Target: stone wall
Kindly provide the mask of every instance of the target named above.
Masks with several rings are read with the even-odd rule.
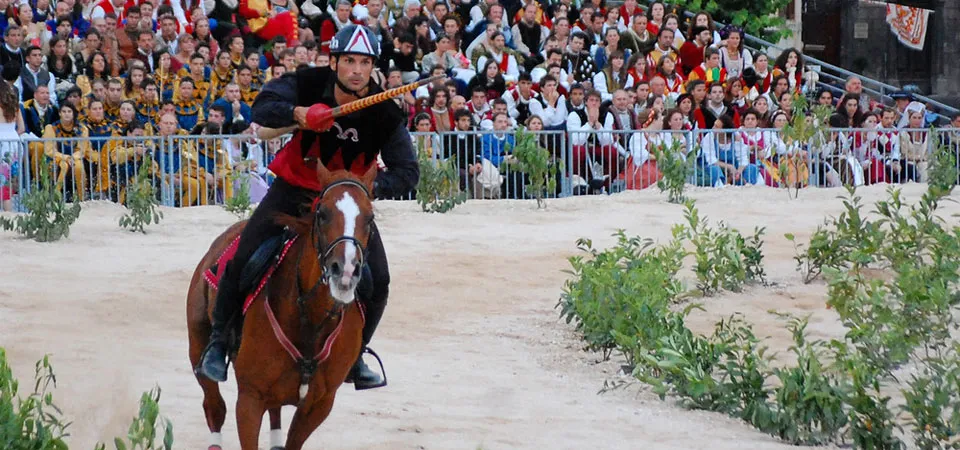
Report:
[[[960,0],[934,0],[934,11],[927,36],[927,45],[932,46],[929,61],[929,79],[913,80],[902,77],[902,69],[911,63],[899,60],[907,54],[885,21],[885,6],[868,4],[853,0],[845,0],[842,5],[843,13],[841,32],[841,66],[853,72],[897,86],[909,83],[916,83],[927,93],[946,98],[960,96]],[[815,26],[809,23],[804,26]]]

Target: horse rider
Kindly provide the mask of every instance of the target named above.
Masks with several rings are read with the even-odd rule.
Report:
[[[291,138],[268,167],[277,177],[242,231],[236,255],[226,267],[218,287],[210,342],[204,352],[198,372],[214,381],[225,381],[227,372],[226,326],[235,317],[247,293],[240,292],[240,274],[245,264],[266,239],[282,235],[285,228],[271,220],[275,213],[302,217],[322,189],[316,176],[316,163],[321,163],[330,170],[346,169],[361,177],[377,160],[378,153],[387,169],[379,172],[375,180],[372,195],[377,198],[388,198],[410,192],[419,181],[419,167],[402,112],[395,102],[383,102],[334,120],[309,120],[318,109],[332,108],[383,91],[371,78],[380,54],[380,44],[375,34],[364,25],[349,25],[340,30],[331,42],[330,67],[303,68],[266,83],[251,109],[253,122],[269,128],[280,128],[298,125]],[[386,256],[377,227],[373,223],[365,257],[372,280],[372,295],[357,296],[365,308],[365,321],[362,336],[364,350],[369,343],[386,307],[390,277]],[[362,350],[347,378],[359,390],[382,386],[383,378],[364,363]]]

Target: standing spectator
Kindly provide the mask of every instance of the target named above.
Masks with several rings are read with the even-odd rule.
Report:
[[[927,181],[928,153],[928,149],[929,131],[923,129],[924,119],[924,115],[923,111],[908,111],[908,131],[905,130],[900,132],[900,148],[902,159],[901,163],[903,168],[903,178],[907,180],[911,180],[919,183]]]

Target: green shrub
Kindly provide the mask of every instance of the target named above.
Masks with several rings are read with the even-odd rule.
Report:
[[[160,416],[159,403],[161,391],[158,386],[153,389],[141,395],[139,411],[137,416],[133,418],[125,439],[118,437],[114,439],[115,450],[171,450],[173,446],[173,426],[171,421]],[[98,443],[94,450],[106,450],[106,444]]]
[[[22,193],[22,202],[28,212],[12,218],[0,217],[0,227],[8,231],[12,230],[25,237],[40,242],[53,242],[69,236],[70,226],[78,219],[81,209],[80,203],[76,201],[68,206],[61,191],[57,189],[56,184],[52,179],[49,164],[43,158],[39,164],[39,185]]]
[[[684,215],[687,222],[684,237],[690,240],[694,247],[695,263],[693,269],[697,277],[697,287],[702,295],[711,296],[722,289],[737,292],[741,291],[743,285],[748,282],[763,281],[764,271],[762,267],[762,242],[763,228],[757,228],[749,240],[745,238],[735,229],[728,228],[722,221],[716,228],[709,227],[707,218],[701,218],[692,201],[686,201]]]
[[[148,162],[141,165],[133,183],[129,183],[126,189],[126,206],[130,211],[119,219],[119,226],[134,232],[138,231],[145,234],[145,226],[151,224],[158,224],[164,215],[159,208],[159,204],[151,177],[151,166]]]
[[[431,212],[444,213],[465,202],[467,198],[466,193],[459,190],[459,170],[453,158],[445,160],[435,160],[420,148],[417,153],[420,172],[420,178],[416,190],[417,200],[424,212]]]
[[[656,160],[658,169],[663,176],[656,182],[661,193],[666,192],[670,203],[683,203],[686,199],[684,192],[687,182],[693,172],[695,160],[696,150],[691,148],[688,152],[684,138],[674,141],[669,147],[663,144],[655,145],[652,150]]]
[[[223,206],[225,210],[235,215],[238,219],[242,220],[247,218],[252,210],[251,203],[249,174],[232,174],[228,179],[229,184],[239,179],[239,183],[238,188],[234,191],[234,195],[226,199]]]
[[[525,174],[528,182],[524,187],[526,194],[535,197],[539,209],[546,206],[545,197],[550,193],[556,191],[557,183],[556,175],[562,168],[562,163],[552,159],[549,151],[541,146],[538,141],[539,136],[521,127],[516,132],[515,137],[516,143],[511,152],[514,157],[509,164],[512,170],[516,170]]]
[[[7,450],[64,450],[68,448],[64,440],[69,435],[66,430],[70,425],[62,416],[62,412],[54,403],[50,389],[56,386],[56,379],[47,355],[36,363],[33,390],[26,398],[20,398],[17,393],[19,384],[7,362],[5,350],[0,347],[0,448]]]

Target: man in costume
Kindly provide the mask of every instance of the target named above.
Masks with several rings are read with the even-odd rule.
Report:
[[[297,125],[294,135],[268,167],[277,177],[241,234],[236,255],[226,267],[218,288],[211,339],[197,372],[217,382],[226,380],[227,343],[225,337],[227,324],[237,315],[246,293],[240,291],[240,275],[244,266],[263,241],[284,234],[284,228],[272,220],[275,213],[301,216],[323,188],[316,178],[316,164],[320,163],[330,170],[347,169],[360,177],[381,157],[387,169],[378,173],[372,194],[378,198],[388,198],[413,190],[419,179],[418,164],[402,112],[394,102],[383,102],[339,118],[325,115],[331,108],[383,91],[370,77],[380,53],[379,41],[369,28],[361,25],[348,25],[340,30],[331,42],[331,63],[329,67],[306,68],[285,75],[266,84],[253,105],[253,121],[265,127],[277,129]],[[362,337],[365,350],[382,316],[388,295],[389,275],[383,244],[375,223],[371,225],[371,233],[366,251],[364,277],[372,277],[372,294],[357,296],[367,311]],[[358,390],[384,386],[383,378],[364,363],[361,352],[347,379]]]

